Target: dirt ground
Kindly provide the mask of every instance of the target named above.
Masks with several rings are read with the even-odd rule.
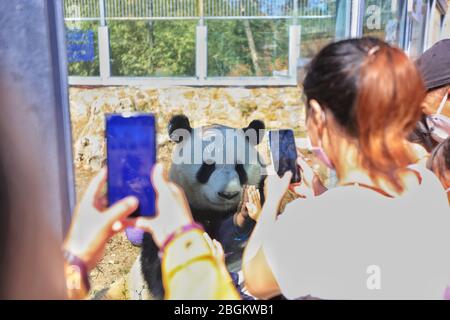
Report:
[[[110,239],[107,244],[103,258],[91,272],[89,276],[91,285],[91,291],[90,296],[93,298],[100,291],[111,286],[112,284],[128,274],[132,266],[140,252],[140,248],[131,244],[126,237],[125,232],[121,232]],[[76,179],[77,183],[77,194],[80,195],[84,192],[89,182],[89,178],[93,173],[80,169],[77,173]],[[159,146],[158,155],[159,161],[163,163],[167,170],[170,166],[169,161],[171,153],[171,147],[162,145],[164,146]]]
[[[132,245],[126,237],[125,233],[120,233],[109,240],[106,248],[104,257],[97,266],[90,274],[91,288],[91,296],[93,296],[101,290],[110,286],[114,282],[128,273],[140,251],[140,248]]]

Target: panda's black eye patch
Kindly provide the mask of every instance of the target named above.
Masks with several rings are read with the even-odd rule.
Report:
[[[214,171],[215,169],[215,163],[207,163],[203,162],[203,163],[201,166],[199,171],[198,171],[196,176],[198,181],[203,184],[207,183],[210,177]]]
[[[248,179],[247,174],[246,172],[243,164],[236,164],[235,169],[239,177],[239,178],[241,185],[242,185],[246,184]]]

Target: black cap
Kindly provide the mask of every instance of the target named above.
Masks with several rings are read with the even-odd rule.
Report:
[[[429,91],[436,88],[450,84],[450,39],[444,39],[435,44],[421,55],[417,62],[418,67],[421,73],[427,90]]]

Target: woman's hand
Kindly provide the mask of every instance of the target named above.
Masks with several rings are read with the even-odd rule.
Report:
[[[185,225],[193,223],[193,220],[188,203],[182,190],[175,184],[169,181],[165,176],[163,172],[163,168],[161,164],[156,164],[152,173],[152,183],[156,192],[156,208],[157,212],[155,217],[151,218],[141,217],[137,219],[135,226],[147,232],[151,233],[156,244],[160,247],[164,244],[165,240],[174,232]]]
[[[252,220],[257,221],[262,209],[261,204],[260,193],[258,189],[253,185],[252,185],[247,188],[246,192],[248,201],[245,204],[245,205],[247,209],[248,215]]]
[[[205,231],[203,234],[203,236],[210,247],[213,255],[221,264],[225,264],[225,255],[224,250],[222,246],[218,240],[212,239],[211,238]]]
[[[235,214],[234,223],[241,228],[245,226],[246,222],[252,220],[256,222],[258,218],[261,211],[261,203],[259,190],[253,185],[245,185],[243,189],[242,199],[241,204],[239,207],[239,211]]]
[[[301,181],[296,184],[292,184],[289,189],[302,198],[306,198],[316,196],[321,194],[327,190],[319,177],[308,164],[301,155],[302,154],[298,151],[297,165],[298,165],[301,175]]]
[[[280,205],[282,200],[288,189],[292,176],[292,172],[288,171],[281,178],[275,173],[269,174],[266,178],[264,183],[265,193],[265,207],[267,205],[278,208]]]
[[[91,181],[80,202],[77,206],[74,212],[71,225],[68,234],[64,243],[64,249],[75,255],[83,261],[89,270],[93,268],[102,257],[106,243],[113,235],[123,230],[127,227],[134,225],[136,219],[128,219],[128,217],[138,206],[138,200],[134,197],[127,197],[119,201],[109,208],[106,207],[107,201],[104,191],[104,187],[106,180],[106,168],[103,168]]]

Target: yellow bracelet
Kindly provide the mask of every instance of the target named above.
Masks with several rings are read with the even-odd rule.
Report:
[[[174,268],[179,265],[183,264],[191,259],[201,255],[211,254],[212,251],[209,245],[206,241],[203,236],[203,232],[197,229],[188,232],[177,235],[167,246],[164,251],[162,258],[162,266],[169,272]]]
[[[169,272],[165,278],[169,281],[171,280],[176,273],[193,263],[202,261],[206,261],[208,260],[212,262],[214,264],[218,263],[217,262],[215,258],[212,254],[203,254],[205,255],[198,256],[191,259],[175,267]]]

